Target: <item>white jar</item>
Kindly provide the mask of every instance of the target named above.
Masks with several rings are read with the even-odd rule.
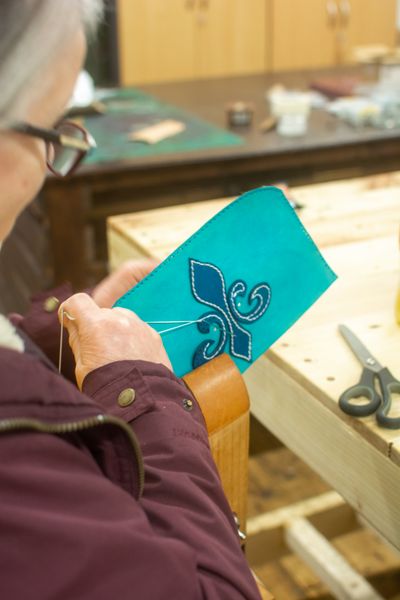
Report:
[[[308,93],[279,91],[270,95],[270,106],[271,114],[278,119],[277,130],[280,135],[287,136],[300,136],[305,134],[307,130],[309,113],[310,113],[310,99]]]

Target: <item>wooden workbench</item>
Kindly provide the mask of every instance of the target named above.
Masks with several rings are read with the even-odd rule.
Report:
[[[357,381],[362,369],[338,332],[338,323],[344,323],[354,330],[381,362],[400,379],[400,329],[394,320],[394,303],[399,277],[400,173],[297,188],[293,194],[305,207],[299,212],[301,218],[339,278],[323,297],[262,357],[245,374],[251,397],[251,411],[262,423],[314,469],[331,485],[379,532],[400,550],[400,431],[383,430],[377,426],[373,416],[357,420],[342,413],[338,406],[338,397],[343,390]],[[162,259],[230,200],[224,199],[116,217],[109,219],[109,248],[113,267],[131,256],[152,256]],[[394,413],[400,415],[400,397],[394,404]]]

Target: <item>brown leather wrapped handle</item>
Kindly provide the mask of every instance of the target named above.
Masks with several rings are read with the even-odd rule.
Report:
[[[228,355],[224,354],[201,366],[184,377],[184,381],[199,403],[206,422],[211,450],[226,495],[232,510],[238,516],[241,531],[245,533],[247,502],[248,473],[249,421],[249,396],[243,379],[235,364]]]
[[[249,411],[249,399],[248,392],[241,374],[232,360],[227,354],[223,354],[186,375],[183,379],[199,403],[205,419],[209,436],[227,426]]]

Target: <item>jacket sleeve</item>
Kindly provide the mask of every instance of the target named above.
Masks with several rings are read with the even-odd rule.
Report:
[[[108,365],[91,373],[85,380],[85,390],[106,409],[129,422],[141,446],[146,471],[142,497],[117,482],[130,479],[133,455],[107,438],[90,452],[80,438],[24,430],[0,433],[0,552],[2,559],[2,597],[13,599],[30,597],[42,600],[76,600],[122,598],[129,600],[257,600],[259,594],[240,547],[232,518],[209,451],[206,432],[200,411],[182,383],[163,367],[148,363],[125,361]],[[16,353],[10,351],[9,363],[2,366],[3,393],[13,401],[2,403],[2,425],[11,426],[7,415],[25,414],[29,407],[31,419],[39,418],[44,410],[50,423],[57,422],[72,410],[81,420],[104,412],[70,384],[32,358],[23,356],[23,378],[15,375]],[[123,409],[117,401],[125,398],[135,399]],[[191,412],[185,409],[189,398],[194,402]],[[106,452],[111,442],[114,451]],[[114,471],[115,477],[104,476]],[[122,394],[128,388],[131,394]]]
[[[145,475],[144,491],[140,504],[154,536],[149,541],[149,553],[153,545],[168,548],[169,555],[179,548],[180,566],[175,575],[181,591],[172,597],[237,600],[259,598],[258,591],[241,549],[235,524],[210,452],[205,424],[199,406],[184,384],[163,366],[140,361],[113,363],[92,373],[84,380],[84,391],[111,413],[129,422],[140,443],[144,461]],[[118,403],[121,392],[127,389],[135,389],[135,400],[124,409]],[[189,574],[191,593],[184,592],[184,582]],[[150,578],[152,570],[157,578],[154,563],[152,568],[146,567]],[[181,573],[182,581],[178,582]]]

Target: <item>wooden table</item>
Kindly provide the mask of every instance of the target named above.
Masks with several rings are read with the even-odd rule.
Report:
[[[254,103],[255,113],[253,127],[236,129],[237,133],[245,139],[242,145],[176,154],[155,155],[151,157],[83,166],[70,180],[64,181],[49,176],[43,192],[49,221],[52,247],[51,256],[57,281],[68,279],[77,287],[85,285],[104,274],[107,258],[105,219],[111,215],[238,194],[252,187],[282,180],[298,184],[329,180],[398,168],[400,153],[400,130],[356,129],[337,120],[319,109],[312,112],[307,136],[297,138],[282,138],[274,132],[262,133],[258,127],[268,114],[265,92],[274,84],[281,83],[291,88],[307,88],[310,82],[318,76],[338,71],[287,72],[225,79],[146,86],[142,88],[165,102],[176,105],[218,126],[226,127],[225,106],[233,100],[240,99]],[[372,73],[349,67],[345,72],[350,74],[359,73],[370,77]]]
[[[400,549],[400,432],[378,428],[373,416],[361,419],[352,418],[342,413],[338,406],[338,397],[343,390],[358,380],[362,369],[336,329],[339,323],[345,323],[357,333],[380,361],[400,378],[400,329],[394,320],[394,305],[399,276],[400,173],[304,187],[294,190],[295,196],[305,206],[299,215],[339,278],[323,297],[262,357],[245,374],[250,393],[252,413],[271,431],[314,469],[354,507],[362,517],[396,547]],[[111,218],[108,227],[110,256],[114,267],[126,258],[136,256],[152,256],[162,259],[230,200],[225,199],[162,209]],[[400,415],[400,397],[394,402],[394,414]]]

